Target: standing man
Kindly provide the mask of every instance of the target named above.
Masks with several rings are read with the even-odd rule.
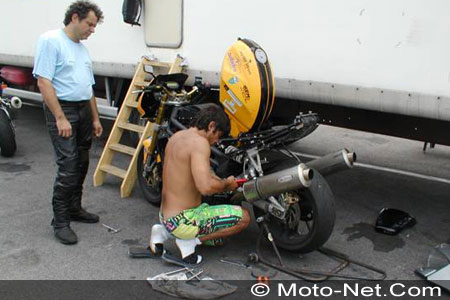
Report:
[[[56,154],[56,163],[58,168],[54,185],[52,202],[54,217],[52,221],[55,236],[62,244],[74,244],[78,241],[76,234],[70,227],[70,221],[75,221],[87,223],[97,223],[100,218],[96,215],[88,212],[82,208],[81,202],[83,183],[88,169],[90,148],[93,134],[99,138],[103,130],[99,117],[96,101],[92,87],[95,83],[92,68],[92,63],[87,49],[81,42],[95,32],[96,24],[103,21],[103,14],[98,6],[88,1],[76,1],[70,5],[66,12],[64,22],[65,28],[46,32],[40,37],[37,44],[33,74],[37,79],[40,91],[44,100],[44,112],[50,137]]]

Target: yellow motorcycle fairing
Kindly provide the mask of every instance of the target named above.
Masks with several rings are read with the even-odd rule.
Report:
[[[273,107],[275,95],[274,80],[270,65],[266,54],[259,45],[252,41],[247,39],[240,39],[227,50],[222,66],[220,89],[220,101],[224,107],[230,119],[231,125],[231,136],[236,137],[241,133],[260,129],[263,124],[269,117]]]
[[[152,139],[152,137],[150,136],[143,141],[143,145],[142,146],[144,150],[143,156],[143,160],[145,163],[147,159],[149,154],[150,154],[148,149],[149,149]],[[158,163],[161,162],[161,157],[159,153],[158,153],[156,158],[156,162]]]

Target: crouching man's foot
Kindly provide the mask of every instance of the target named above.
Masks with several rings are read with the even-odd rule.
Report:
[[[164,261],[174,264],[190,268],[194,268],[202,264],[203,260],[202,256],[198,255],[195,250],[196,246],[201,244],[201,241],[197,238],[190,240],[186,240],[176,239],[175,243],[180,251],[181,255],[181,259],[174,256],[170,253],[168,251],[164,251],[162,257]]]
[[[152,253],[157,256],[161,256],[163,253],[164,248],[163,243],[167,240],[171,238],[170,234],[163,225],[159,224],[156,224],[152,226],[152,228],[150,240],[150,245],[149,247]]]
[[[58,241],[59,241],[63,244],[69,245],[76,244],[78,240],[77,236],[74,231],[69,227],[71,226],[64,226],[66,227],[56,228],[54,230],[54,234]]]
[[[171,237],[171,236],[167,231],[163,225],[159,224],[154,224],[152,228],[149,247],[130,247],[128,251],[128,255],[132,258],[159,258],[162,256],[164,249],[163,243]]]
[[[70,213],[70,221],[73,221],[85,223],[95,223],[99,222],[99,216],[95,214],[87,212],[85,209],[81,208],[79,211],[73,212]]]

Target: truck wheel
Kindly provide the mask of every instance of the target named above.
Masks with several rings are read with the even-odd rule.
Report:
[[[139,154],[137,164],[137,177],[140,188],[143,194],[145,199],[152,205],[159,206],[161,201],[162,181],[162,163],[158,162],[153,163],[154,159],[154,155],[148,155],[147,159],[152,160],[148,162],[152,167],[147,178],[144,175],[144,167],[147,162],[145,161],[144,156],[144,148],[142,148]]]
[[[271,232],[277,246],[285,250],[303,253],[311,252],[321,247],[329,238],[334,228],[335,216],[334,198],[331,190],[325,179],[316,171],[312,180],[310,187],[281,194],[276,197],[279,202],[289,203],[286,216],[283,221],[271,215],[268,221],[268,227]],[[256,219],[265,213],[255,207],[254,211]],[[289,167],[282,164],[273,170],[273,172]]]
[[[13,126],[9,118],[4,111],[0,109],[0,147],[1,155],[5,157],[9,157],[13,156],[16,150],[16,146],[14,130],[12,126]]]

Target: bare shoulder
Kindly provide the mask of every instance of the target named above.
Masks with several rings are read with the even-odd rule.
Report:
[[[178,132],[173,135],[170,139],[173,144],[177,144],[182,147],[185,152],[200,152],[209,151],[209,144],[207,140],[201,136],[189,130],[184,130]]]
[[[197,152],[198,151],[204,152],[205,151],[209,151],[209,144],[207,140],[203,137],[197,134],[192,132],[188,132],[186,137],[187,143],[188,144],[190,149]]]

